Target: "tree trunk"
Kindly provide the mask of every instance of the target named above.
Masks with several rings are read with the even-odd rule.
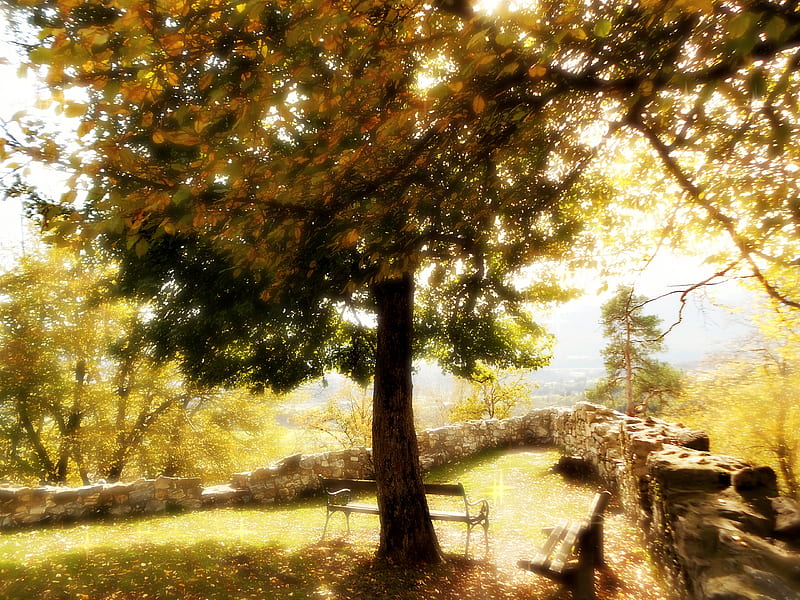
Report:
[[[60,484],[65,482],[58,479],[58,474],[56,468],[41,438],[40,433],[35,427],[27,409],[27,399],[21,399],[17,398],[15,403],[16,405],[18,421],[28,440],[31,445],[38,460],[42,482],[49,484]]]
[[[635,408],[633,396],[633,376],[632,353],[632,333],[631,310],[629,305],[626,305],[625,322],[626,335],[624,355],[625,367],[626,414],[629,416],[635,416]]]
[[[412,388],[413,279],[410,273],[401,277],[376,283],[373,287],[378,316],[376,361],[373,402],[373,454],[381,527],[378,557],[395,564],[434,563],[441,561],[439,546],[430,518],[419,463],[419,454],[413,417]]]

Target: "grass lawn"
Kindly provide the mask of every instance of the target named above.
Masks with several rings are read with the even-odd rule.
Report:
[[[464,558],[464,524],[435,523],[447,561],[428,570],[402,570],[375,563],[371,557],[377,545],[378,517],[353,514],[350,536],[345,536],[344,516],[333,515],[326,540],[319,540],[326,517],[322,498],[277,508],[230,508],[111,522],[96,522],[0,534],[0,600],[193,599],[202,600],[289,599],[462,599],[519,598],[543,600],[566,600],[571,595],[549,580],[518,570],[514,564],[546,539],[540,529],[564,516],[582,517],[596,489],[593,485],[573,485],[548,471],[559,455],[554,451],[532,450],[502,453],[495,452],[431,473],[429,481],[462,481],[471,500],[487,498],[490,504],[489,554],[485,552],[481,527],[472,532],[470,559]],[[606,520],[606,550],[609,569],[597,579],[601,599],[659,600],[666,597],[632,526],[612,506]]]

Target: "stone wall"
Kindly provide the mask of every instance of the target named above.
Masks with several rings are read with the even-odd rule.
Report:
[[[708,437],[704,433],[655,419],[638,420],[595,405],[580,403],[573,409],[554,412],[550,426],[551,442],[568,454],[582,457],[592,465],[609,488],[616,492],[627,513],[640,524],[662,572],[670,581],[676,597],[695,600],[800,600],[800,504],[779,495],[775,473],[771,468],[751,465],[738,458],[710,454]]]
[[[770,468],[752,466],[738,459],[709,454],[709,440],[705,434],[659,420],[633,418],[586,402],[572,407],[534,410],[525,416],[502,420],[474,421],[420,432],[418,438],[423,469],[457,461],[491,447],[555,445],[565,454],[582,458],[619,498],[625,511],[639,523],[678,597],[694,600],[800,600],[800,509],[794,501],[778,496],[775,475]],[[271,466],[233,475],[230,484],[203,488],[198,479],[165,478],[71,488],[26,488],[0,487],[0,528],[95,516],[149,513],[251,502],[265,504],[286,502],[318,492],[318,476],[341,478],[370,478],[373,474],[370,450],[365,448],[287,457]]]
[[[172,509],[196,509],[201,507],[201,483],[199,478],[182,478],[160,477],[154,480],[142,479],[127,483],[101,484],[73,488],[48,486],[37,488],[0,486],[0,528],[5,529],[17,526],[48,522],[85,519],[102,515],[123,516],[135,513],[157,513]]]

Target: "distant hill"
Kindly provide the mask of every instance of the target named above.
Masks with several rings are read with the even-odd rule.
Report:
[[[599,324],[602,305],[612,293],[601,295],[588,295],[555,308],[550,315],[543,315],[540,321],[557,339],[552,363],[543,369],[531,372],[527,379],[534,389],[529,408],[558,405],[569,406],[582,399],[584,390],[605,373],[600,351],[606,343]],[[746,318],[721,307],[723,303],[728,306],[745,307],[751,298],[737,286],[718,287],[715,301],[700,293],[686,303],[682,318],[664,340],[668,350],[659,357],[678,368],[688,370],[698,367],[704,359],[730,349],[736,340],[747,336],[750,329]],[[454,376],[444,373],[433,363],[420,363],[415,366],[414,375],[415,415],[427,426],[435,427],[446,423],[449,406],[467,391],[464,383]],[[324,405],[348,386],[347,379],[334,373],[321,381],[311,382],[289,396],[279,412],[279,420],[290,426],[294,414]],[[677,321],[680,303],[675,295],[648,305],[647,313],[659,315],[665,328]],[[642,292],[649,297],[655,297],[665,292],[663,287]]]

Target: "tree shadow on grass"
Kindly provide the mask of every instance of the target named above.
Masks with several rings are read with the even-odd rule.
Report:
[[[44,600],[176,600],[289,599],[396,600],[478,598],[531,599],[530,583],[504,580],[491,563],[448,555],[444,564],[423,568],[405,569],[388,565],[373,558],[374,548],[360,547],[339,539],[307,545],[295,550],[288,550],[276,544],[247,545],[206,542],[173,547],[167,544],[133,544],[124,548],[98,547],[85,551],[78,548],[58,554],[50,554],[48,560],[23,564],[0,560],[0,597],[9,600],[28,600],[35,597]],[[541,600],[559,600],[566,595],[552,594],[534,597]]]

